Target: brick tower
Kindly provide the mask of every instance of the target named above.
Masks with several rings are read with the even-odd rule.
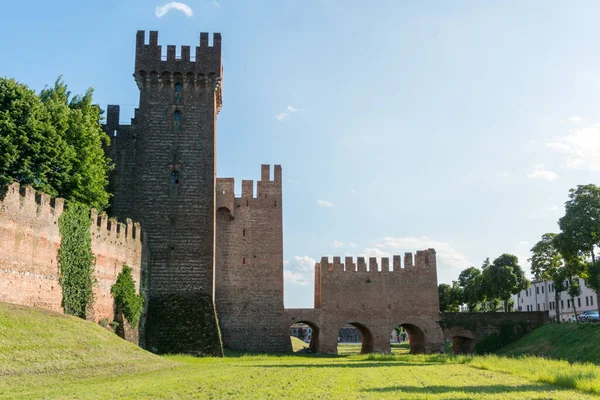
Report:
[[[214,302],[215,226],[215,167],[216,117],[221,107],[221,34],[215,33],[210,46],[208,33],[200,33],[200,44],[191,55],[189,46],[182,46],[180,58],[176,56],[176,46],[167,46],[166,59],[162,58],[157,32],[150,31],[149,44],[145,44],[145,31],[137,31],[134,78],[140,91],[139,108],[133,121],[135,125],[134,165],[135,184],[123,190],[133,190],[131,209],[134,218],[140,221],[146,235],[149,265],[148,278],[147,314],[145,322],[145,347],[155,353],[184,353],[200,355],[222,355],[222,348]],[[118,189],[115,194],[115,204],[119,195]],[[121,181],[125,179],[121,170]]]

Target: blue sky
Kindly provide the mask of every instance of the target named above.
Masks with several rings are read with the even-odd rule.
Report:
[[[592,1],[445,1],[273,0],[269,1],[189,0],[176,7],[161,8],[169,1],[137,0],[73,1],[35,1],[3,3],[0,19],[0,74],[18,79],[38,91],[62,74],[75,94],[93,86],[98,104],[121,104],[123,123],[129,120],[138,101],[138,91],[132,78],[136,29],[159,30],[159,44],[197,45],[200,31],[223,33],[224,107],[218,119],[218,176],[235,177],[238,192],[243,179],[259,179],[261,163],[282,164],[284,179],[284,205],[285,303],[287,307],[313,306],[312,266],[323,255],[385,256],[432,247],[437,249],[439,282],[451,282],[461,270],[506,252],[515,253],[528,272],[529,250],[544,232],[555,231],[570,187],[597,182],[600,169],[600,54],[598,50],[600,2]]]

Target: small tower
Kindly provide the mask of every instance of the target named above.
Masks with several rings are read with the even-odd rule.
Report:
[[[176,56],[176,46],[167,46],[166,59],[161,56],[162,50],[158,42],[158,32],[151,31],[147,45],[144,31],[137,31],[134,78],[140,91],[139,109],[135,116],[136,131],[135,158],[135,183],[129,189],[133,191],[133,217],[141,222],[146,235],[149,267],[147,315],[145,323],[145,347],[156,353],[184,353],[202,355],[221,355],[222,349],[214,303],[215,201],[215,169],[216,117],[221,108],[221,34],[215,33],[210,46],[208,33],[200,33],[200,44],[191,55],[189,46],[181,46],[180,58]]]

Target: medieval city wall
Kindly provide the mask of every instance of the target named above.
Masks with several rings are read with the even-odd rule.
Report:
[[[283,292],[283,252],[281,167],[277,164],[274,169],[274,178],[270,178],[270,165],[262,165],[261,170],[261,180],[257,182],[257,194],[253,193],[254,182],[249,180],[242,181],[242,197],[235,197],[233,178],[217,178],[216,273],[215,297],[224,347],[247,351],[278,352],[291,352],[289,328],[284,315]]]
[[[64,200],[60,198],[51,199],[48,195],[34,191],[30,186],[22,187],[16,183],[9,186],[6,195],[0,203],[0,301],[24,305],[40,307],[61,312],[62,291],[59,281],[58,253],[61,241],[58,221],[64,209]],[[105,318],[112,322],[114,318],[113,300],[109,291],[125,263],[133,269],[133,274],[138,290],[141,281],[142,249],[140,226],[129,221],[125,224],[109,219],[104,215],[98,216],[94,209],[91,218],[92,250],[95,257],[94,275],[97,281],[94,290],[95,303],[87,318],[95,321]]]

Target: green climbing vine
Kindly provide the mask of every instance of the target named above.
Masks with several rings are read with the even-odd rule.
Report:
[[[136,327],[140,319],[143,309],[144,299],[142,295],[136,293],[135,286],[135,282],[132,275],[132,268],[126,265],[123,265],[123,269],[119,274],[116,282],[111,288],[111,293],[115,301],[117,308],[122,311],[124,316],[134,329]]]
[[[87,310],[93,304],[93,287],[95,280],[93,275],[94,257],[91,248],[91,234],[90,229],[91,223],[90,210],[87,206],[74,202],[69,202],[67,207],[59,219],[59,227],[61,238],[61,243],[58,257],[60,272],[59,282],[63,293],[62,304],[65,313],[85,319]]]

